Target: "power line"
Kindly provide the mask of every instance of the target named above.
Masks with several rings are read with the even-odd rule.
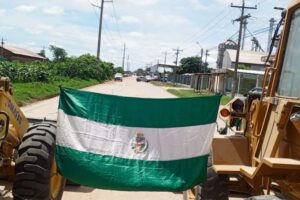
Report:
[[[203,29],[199,32],[198,32],[191,37],[190,38],[189,40],[185,40],[187,41],[183,43],[180,45],[183,46],[191,42],[195,39],[201,36],[204,36],[215,29],[212,28],[218,27],[216,26],[226,19],[226,17],[232,14],[233,13],[227,12],[226,12],[224,16],[224,13],[219,13],[222,15],[220,15],[216,18],[208,23],[204,26],[205,28]],[[188,45],[183,48],[191,47],[190,46],[190,45]],[[214,20],[218,19],[217,20],[217,21]],[[222,17],[219,17],[220,16]]]
[[[120,27],[118,22],[118,18],[116,12],[117,14],[114,2],[112,1],[113,15],[114,18],[117,26],[117,30],[119,34],[121,40],[123,40],[122,33],[121,35]]]

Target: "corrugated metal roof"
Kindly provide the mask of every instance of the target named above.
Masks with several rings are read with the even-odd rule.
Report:
[[[261,75],[264,75],[265,73],[265,71],[250,70],[246,70],[238,69],[238,73],[245,74]],[[234,72],[234,69],[230,68],[226,69],[232,72]]]
[[[265,62],[262,61],[262,57],[269,56],[267,55],[269,54],[260,52],[246,51],[241,51],[240,54],[239,62],[242,63],[246,64],[250,64],[265,65]],[[232,62],[235,63],[236,57],[236,52],[238,51],[229,49],[225,51],[228,52],[229,55]]]
[[[45,59],[45,58],[29,50],[17,47],[10,45],[4,44],[3,47],[5,49],[13,53],[13,54],[26,56],[34,58]]]

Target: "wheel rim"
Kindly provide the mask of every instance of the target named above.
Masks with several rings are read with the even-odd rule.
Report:
[[[62,187],[63,187],[64,179],[61,175],[58,174],[57,170],[57,166],[55,160],[54,160],[52,164],[51,171],[52,177],[51,175],[50,186],[50,196],[53,200],[58,198],[61,193]]]

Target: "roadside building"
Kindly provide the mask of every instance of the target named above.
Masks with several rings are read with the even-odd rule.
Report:
[[[17,47],[5,44],[2,46],[0,46],[0,56],[5,59],[11,61],[29,62],[30,61],[42,61],[46,59],[38,54],[35,53],[27,49]]]
[[[239,62],[238,77],[238,93],[243,94],[255,87],[261,86],[262,80],[264,75],[265,67],[271,65],[263,60],[267,55],[266,53],[249,51],[241,51],[240,56]],[[214,84],[215,82],[214,91],[222,93],[231,92],[234,73],[236,56],[236,50],[229,49],[224,52],[223,64],[222,62],[222,68],[215,71],[216,74]]]
[[[171,73],[175,71],[173,70],[177,68],[175,67],[177,66],[173,65],[157,64],[153,66],[152,66],[150,70],[152,74],[153,73],[155,74],[157,73],[162,74],[167,73]]]

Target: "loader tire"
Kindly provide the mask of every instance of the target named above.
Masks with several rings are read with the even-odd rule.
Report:
[[[220,175],[215,172],[212,166],[212,161],[210,156],[208,160],[207,173],[207,181],[197,186],[197,193],[196,200],[228,200],[229,198],[229,179],[228,175]]]
[[[24,135],[22,143],[19,147],[18,154],[19,156],[16,161],[15,170],[15,178],[13,186],[13,195],[15,200],[61,200],[65,183],[65,179],[61,176],[57,174],[53,174],[56,172],[55,153],[56,125],[49,123],[42,123],[40,124],[36,124],[27,130],[29,131]]]

